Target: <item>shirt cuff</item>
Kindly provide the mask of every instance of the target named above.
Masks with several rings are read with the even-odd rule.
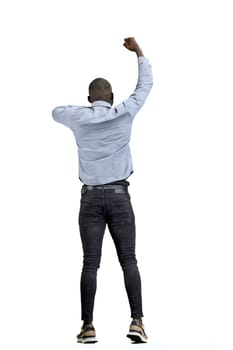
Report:
[[[138,59],[138,63],[145,62],[149,62],[149,61],[146,57],[142,56],[139,56]]]

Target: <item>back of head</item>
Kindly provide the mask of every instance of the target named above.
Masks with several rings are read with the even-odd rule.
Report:
[[[111,84],[105,79],[103,78],[96,78],[90,83],[89,88],[89,94],[88,98],[89,102],[93,102],[98,100],[102,100],[108,102],[112,104],[113,102],[113,96]]]

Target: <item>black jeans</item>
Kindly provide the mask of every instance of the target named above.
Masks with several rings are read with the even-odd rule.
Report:
[[[119,190],[103,188],[100,187],[90,190],[84,185],[82,191],[81,203],[79,217],[79,224],[84,256],[81,278],[81,294],[82,320],[88,322],[93,321],[93,313],[96,288],[97,270],[100,264],[103,238],[106,226],[107,225],[115,245],[119,261],[123,270],[125,286],[127,293],[131,311],[131,317],[136,318],[143,317],[142,307],[141,286],[141,281],[135,254],[135,219],[128,191],[128,182],[125,181],[123,186],[119,186]],[[112,274],[106,283],[111,283]]]

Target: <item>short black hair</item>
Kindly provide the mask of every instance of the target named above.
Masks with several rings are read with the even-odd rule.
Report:
[[[90,83],[89,88],[89,95],[91,95],[106,94],[106,93],[108,94],[112,92],[112,88],[111,85],[106,79],[102,78],[96,78]]]

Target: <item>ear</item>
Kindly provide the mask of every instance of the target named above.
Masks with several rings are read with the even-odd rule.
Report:
[[[114,94],[112,92],[111,94],[111,105],[113,105],[114,98]]]

